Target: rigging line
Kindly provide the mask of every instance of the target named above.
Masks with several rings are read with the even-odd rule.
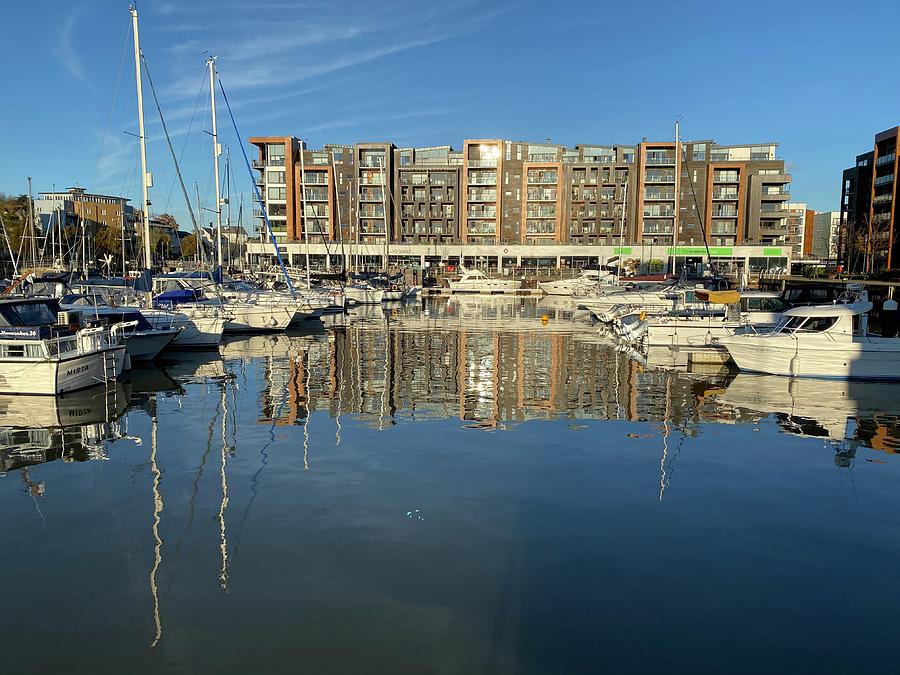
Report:
[[[126,28],[123,37],[122,57],[114,91],[114,93],[103,136],[99,148],[99,152],[93,176],[90,185],[90,190],[93,191],[99,171],[99,167],[102,159],[102,155],[109,133],[112,117],[115,110],[118,99],[118,95],[128,46],[128,37],[131,30],[131,19],[126,20]]]
[[[207,69],[204,67],[199,90],[196,98],[187,130],[185,133],[185,138],[178,156],[178,162],[182,161],[192,131],[193,125],[202,95],[205,88]],[[170,187],[169,193],[166,198],[165,209],[169,206],[174,188],[174,182]]]
[[[267,213],[265,208],[265,204],[259,191],[258,187],[254,181],[253,185],[255,197],[262,210],[263,216],[270,238],[271,243],[274,249],[275,255],[292,296],[296,300],[296,292],[286,269]],[[254,178],[253,171],[246,149],[243,138],[239,132],[230,104],[220,77],[218,79],[220,89],[234,129],[237,139],[240,148],[251,180]]]
[[[176,175],[184,197],[192,223],[196,228],[196,220],[175,153],[168,130],[155,90],[146,59],[141,53],[141,59],[144,65],[144,71],[146,72],[151,91],[160,119],[170,153],[175,164]]]

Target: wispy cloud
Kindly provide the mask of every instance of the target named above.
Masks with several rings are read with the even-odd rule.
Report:
[[[88,85],[91,89],[96,91],[96,86],[86,74],[84,65],[78,49],[75,45],[75,26],[78,19],[86,13],[82,10],[73,10],[64,17],[55,45],[51,50],[68,70],[72,76]]]

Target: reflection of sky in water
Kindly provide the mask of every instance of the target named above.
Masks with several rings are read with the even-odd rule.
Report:
[[[898,409],[892,385],[793,384],[782,378],[715,377],[643,370],[609,347],[567,308],[493,299],[483,312],[469,300],[431,305],[428,318],[408,307],[314,335],[251,337],[227,342],[221,359],[195,354],[160,372],[145,370],[114,392],[87,392],[56,406],[0,399],[4,420],[21,424],[0,429],[0,507],[5,581],[0,587],[10,673],[60,671],[90,659],[92,672],[256,672],[262,663],[272,672],[513,673],[564,672],[808,672],[879,672],[892,662],[893,621],[900,591],[892,579],[900,545],[896,492]]]

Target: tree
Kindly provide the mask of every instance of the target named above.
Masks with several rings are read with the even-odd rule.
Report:
[[[169,235],[159,230],[151,230],[151,248],[155,254],[165,257],[170,249],[171,243],[171,239]]]
[[[15,256],[20,258],[20,249],[23,245],[23,241],[26,231],[28,208],[28,198],[25,194],[14,197],[0,193],[0,212],[7,238],[4,241],[2,229],[0,232],[0,259],[8,259],[10,248]],[[34,234],[38,234],[35,227]]]
[[[122,241],[120,228],[108,225],[99,229],[95,237],[95,251],[98,256],[108,255],[119,255],[121,252]]]
[[[175,217],[166,213],[164,213],[154,218],[154,220],[170,228],[174,231],[178,231],[179,227],[178,223]]]
[[[197,240],[195,234],[191,234],[181,239],[181,253],[183,258],[191,258],[195,256],[197,251]]]

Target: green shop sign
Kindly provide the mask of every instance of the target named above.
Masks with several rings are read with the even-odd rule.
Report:
[[[783,257],[782,250],[781,248],[764,248],[763,253],[764,257]]]
[[[677,247],[675,250],[675,256],[698,257],[706,256],[708,250],[704,247]],[[709,254],[713,256],[729,257],[733,255],[733,248],[729,247],[710,247]],[[672,247],[667,247],[667,255],[671,256],[674,253]]]
[[[612,250],[614,254],[627,255],[632,255],[632,247],[616,247]]]

